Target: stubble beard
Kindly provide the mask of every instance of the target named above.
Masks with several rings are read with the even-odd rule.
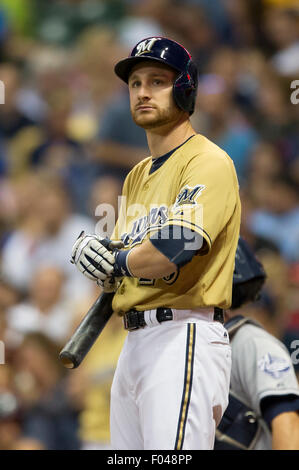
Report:
[[[181,117],[182,112],[177,106],[173,106],[165,109],[154,108],[153,115],[148,115],[151,113],[143,112],[134,111],[136,110],[131,111],[133,120],[135,124],[142,128],[146,130],[152,130],[171,125],[171,124],[175,125]]]

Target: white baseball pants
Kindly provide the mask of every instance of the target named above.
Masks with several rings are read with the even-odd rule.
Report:
[[[175,319],[129,332],[119,359],[111,390],[111,412],[110,416],[111,446],[117,450],[208,450],[213,449],[216,428],[227,406],[229,389],[231,365],[231,351],[227,332],[221,323],[213,321],[213,312],[203,313],[181,310],[173,310]]]

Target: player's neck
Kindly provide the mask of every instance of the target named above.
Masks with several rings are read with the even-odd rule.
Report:
[[[149,149],[151,154],[152,158],[156,158],[161,156],[169,152],[173,149],[184,143],[187,139],[196,134],[196,131],[193,129],[189,120],[185,120],[182,122],[178,123],[175,127],[167,128],[168,127],[156,129],[146,131]]]

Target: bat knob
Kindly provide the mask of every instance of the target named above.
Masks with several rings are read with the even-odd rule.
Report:
[[[69,369],[73,369],[77,367],[76,361],[74,360],[73,355],[67,352],[68,351],[63,351],[59,354],[59,358],[64,367]]]

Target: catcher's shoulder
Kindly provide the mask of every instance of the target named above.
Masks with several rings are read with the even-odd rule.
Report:
[[[268,331],[261,325],[257,325],[249,323],[247,323],[240,327],[237,331],[233,337],[233,342],[241,348],[246,350],[246,347],[250,344],[257,346],[260,345],[270,345],[286,350],[285,345],[275,336]]]

